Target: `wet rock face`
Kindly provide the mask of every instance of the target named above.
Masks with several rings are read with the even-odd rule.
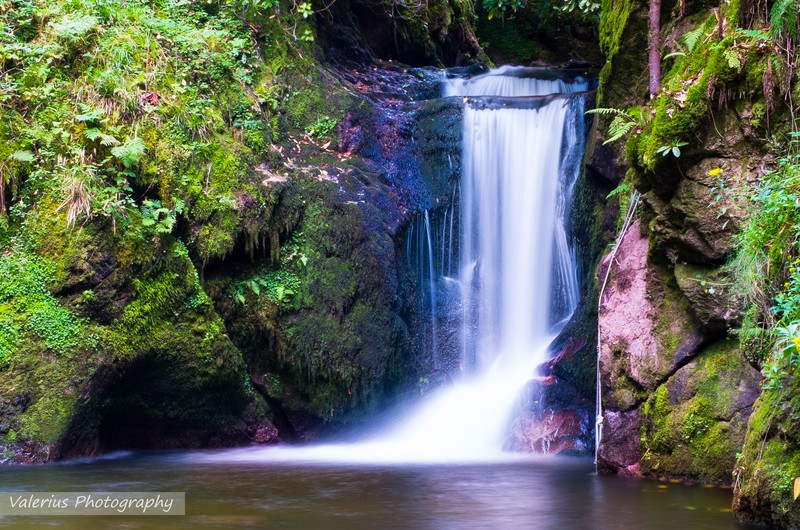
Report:
[[[639,425],[642,417],[637,409],[624,412],[609,410],[604,413],[602,439],[598,454],[598,470],[615,473],[625,476],[639,476],[639,462],[641,458],[642,451],[639,440]]]
[[[650,243],[636,220],[622,239],[615,255],[610,254],[601,262],[600,277],[604,279],[607,268],[611,266],[609,281],[601,298],[599,314],[600,364],[604,413],[598,464],[603,471],[728,483],[760,383],[760,375],[743,359],[736,341],[717,338],[736,315],[719,302],[714,286],[716,269],[678,266],[673,270],[652,261],[649,253]]]
[[[540,454],[554,455],[559,454],[584,454],[589,453],[591,437],[590,417],[586,412],[572,409],[564,410],[548,410],[537,413],[527,412],[515,421],[509,439],[504,446],[504,450]]]
[[[551,360],[539,367],[536,376],[528,382],[520,396],[521,412],[513,421],[509,436],[504,445],[504,450],[542,454],[556,454],[585,455],[592,453],[594,446],[594,402],[591,396],[586,394],[580,386],[580,378],[575,377],[574,364],[576,356],[591,350],[585,337],[571,336]]]
[[[662,272],[648,262],[649,240],[642,235],[640,223],[636,220],[622,240],[612,264],[610,254],[601,264],[601,277],[605,277],[607,266],[613,267],[609,282],[601,296],[599,316],[600,342],[600,368],[603,375],[603,390],[605,403],[609,407],[625,411],[634,407],[648,390],[652,389],[680,364],[697,353],[704,339],[697,331],[698,326],[686,309],[686,301],[667,285]]]

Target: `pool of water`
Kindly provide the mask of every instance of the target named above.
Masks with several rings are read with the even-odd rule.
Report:
[[[439,530],[488,529],[653,529],[720,530],[749,528],[736,523],[730,510],[731,492],[726,489],[597,476],[590,461],[582,459],[519,457],[505,461],[468,464],[410,464],[326,462],[292,457],[295,453],[276,450],[230,451],[119,455],[115,457],[50,465],[0,468],[0,492],[23,491],[90,491],[94,492],[177,491],[186,493],[186,516],[73,516],[54,518],[39,516],[0,516],[0,528],[62,528],[193,529],[202,528],[315,529],[434,529]]]

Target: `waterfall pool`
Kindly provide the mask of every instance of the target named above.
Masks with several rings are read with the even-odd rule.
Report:
[[[112,528],[141,529],[253,528],[258,529],[375,529],[454,530],[477,529],[590,529],[649,530],[666,529],[717,530],[750,528],[736,523],[730,509],[730,490],[596,475],[590,460],[553,457],[513,456],[509,461],[469,464],[355,464],[295,460],[281,448],[145,454],[122,454],[115,457],[36,466],[0,468],[0,494],[12,491],[90,491],[94,492],[175,491],[186,493],[186,516],[0,516],[0,527],[20,529],[62,528],[86,530]]]

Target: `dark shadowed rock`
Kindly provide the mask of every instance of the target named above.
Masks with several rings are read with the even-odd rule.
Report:
[[[626,412],[608,411],[604,412],[602,438],[598,456],[598,469],[605,472],[616,473],[623,475],[638,475],[638,468],[641,457],[641,448],[639,438],[639,427],[641,416],[639,410],[631,410]]]

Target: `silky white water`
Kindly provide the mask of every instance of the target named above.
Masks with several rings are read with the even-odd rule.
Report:
[[[525,69],[507,68],[468,80],[449,80],[444,94],[464,97],[462,172],[458,205],[459,253],[456,267],[452,256],[444,256],[445,249],[453,250],[453,208],[445,209],[441,232],[432,229],[428,210],[420,216],[420,227],[410,230],[406,256],[419,255],[415,268],[420,276],[420,287],[430,289],[420,297],[430,308],[432,363],[437,370],[440,362],[436,336],[442,312],[460,310],[461,363],[457,373],[449,374],[454,382],[426,395],[418,405],[382,432],[360,443],[283,449],[280,454],[287,459],[364,462],[450,462],[495,460],[512,456],[501,453],[513,410],[523,387],[535,374],[536,367],[549,359],[548,347],[579,301],[576,266],[566,228],[570,195],[582,160],[582,98],[556,98],[531,104],[530,96],[586,91],[586,83],[527,78]],[[456,283],[461,302],[449,308],[438,308],[436,285],[441,279]],[[519,107],[506,98],[503,108],[493,109],[477,96],[519,97],[525,103]],[[253,451],[228,453],[234,459],[253,459]],[[450,235],[435,243],[432,233],[446,233]],[[434,257],[442,253],[439,270],[434,265]],[[272,450],[267,458],[274,459],[279,456]]]

